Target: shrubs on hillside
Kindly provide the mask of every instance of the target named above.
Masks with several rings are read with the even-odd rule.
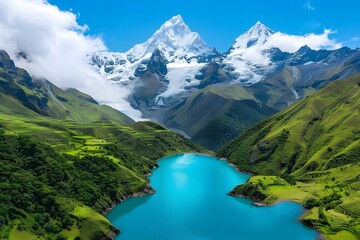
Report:
[[[110,160],[102,157],[88,156],[81,158],[59,155],[49,147],[35,142],[27,137],[0,134],[0,222],[3,226],[16,219],[33,219],[33,221],[25,221],[29,226],[19,224],[19,228],[30,228],[32,232],[42,236],[46,233],[57,234],[63,230],[71,227],[76,220],[69,212],[67,208],[57,202],[58,197],[62,197],[75,199],[89,206],[98,211],[102,210],[112,202],[118,200],[133,191],[136,184],[144,184],[138,179],[126,174]]]

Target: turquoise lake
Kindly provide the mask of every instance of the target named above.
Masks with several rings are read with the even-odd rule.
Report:
[[[150,185],[156,190],[155,194],[142,197],[129,199],[118,205],[106,216],[114,226],[118,227],[123,232],[115,239],[132,240],[216,240],[261,240],[315,240],[319,236],[318,232],[304,226],[297,220],[304,211],[301,205],[293,202],[282,202],[269,207],[258,207],[253,205],[252,201],[226,195],[237,185],[243,183],[248,179],[249,175],[238,172],[225,161],[212,157],[196,154],[183,154],[163,158],[157,163],[161,166],[154,171],[150,179]]]

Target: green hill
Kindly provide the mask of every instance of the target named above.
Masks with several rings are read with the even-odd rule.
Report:
[[[205,151],[186,139],[157,124],[149,122],[134,123],[129,117],[109,107],[100,105],[90,97],[74,89],[64,91],[46,81],[32,79],[25,70],[17,68],[5,52],[0,52],[0,239],[18,240],[23,239],[85,239],[108,239],[118,232],[102,214],[116,203],[130,196],[152,192],[146,176],[156,164],[156,160],[167,155],[184,152],[201,152]]]
[[[360,77],[356,76],[348,79],[335,81],[316,93],[300,101],[283,111],[255,125],[227,144],[218,152],[218,156],[227,158],[241,169],[263,175],[251,178],[248,183],[234,189],[233,194],[247,196],[255,200],[270,203],[280,199],[291,199],[302,203],[309,209],[304,218],[304,222],[319,229],[330,239],[344,239],[343,236],[351,236],[355,239],[360,237],[360,214],[358,206],[360,195],[358,186],[360,182]],[[285,181],[278,177],[282,177]]]

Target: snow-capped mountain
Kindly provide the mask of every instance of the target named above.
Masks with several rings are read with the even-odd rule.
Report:
[[[160,50],[164,55],[168,62],[189,62],[194,58],[201,62],[205,61],[201,58],[205,58],[213,53],[213,49],[207,46],[198,33],[192,32],[188,26],[184,22],[181,16],[179,15],[173,17],[162,25],[159,30],[154,33],[151,38],[144,43],[136,45],[125,54],[130,62],[135,62],[143,58],[150,57],[156,48]]]
[[[191,31],[189,27],[185,24],[181,16],[179,15],[173,17],[162,25],[146,42],[136,45],[128,51],[124,53],[113,53],[107,52],[95,53],[90,56],[90,62],[96,67],[103,77],[122,87],[132,90],[143,83],[141,79],[148,69],[150,60],[154,54],[160,55],[163,59],[162,64],[166,65],[167,70],[165,74],[160,74],[150,71],[159,81],[161,85],[158,89],[157,97],[152,103],[159,106],[166,105],[167,99],[172,98],[176,95],[180,94],[190,88],[197,86],[200,81],[195,78],[196,75],[201,68],[214,57],[219,54],[216,50],[207,46],[198,33]]]
[[[268,72],[272,70],[271,61],[269,57],[269,49],[264,48],[266,41],[275,33],[273,31],[260,22],[259,21],[246,32],[238,37],[227,53],[223,61],[225,65],[225,70],[231,75],[234,80],[246,85],[251,85],[262,80],[264,76],[264,72]]]
[[[141,111],[144,117],[163,123],[164,117],[168,111],[176,111],[178,105],[195,95],[199,91],[206,91],[207,85],[215,89],[217,85],[222,86],[223,90],[228,87],[239,83],[248,90],[255,89],[257,96],[268,95],[257,89],[267,88],[286,78],[286,89],[277,95],[284,95],[283,99],[275,100],[271,107],[286,106],[304,95],[302,89],[318,79],[326,79],[326,72],[337,72],[337,66],[343,65],[347,67],[347,61],[352,62],[352,57],[358,58],[353,50],[344,48],[337,50],[314,50],[305,46],[292,53],[283,51],[274,45],[275,32],[260,22],[258,22],[247,31],[239,36],[226,53],[220,54],[214,49],[207,46],[198,33],[192,32],[179,15],[166,22],[144,43],[136,45],[125,53],[115,53],[107,52],[95,53],[90,56],[90,62],[101,74],[105,78],[124,90],[119,90],[134,109]],[[347,76],[359,70],[351,66],[344,69],[338,76]],[[169,126],[176,128],[177,124]],[[207,109],[214,106],[206,106]]]
[[[134,75],[136,68],[145,69],[149,60],[156,49],[162,53],[168,63],[188,64],[196,62],[197,63],[203,63],[208,62],[211,57],[218,54],[215,49],[208,47],[206,44],[196,32],[192,32],[188,26],[184,22],[181,16],[179,15],[173,17],[162,25],[146,42],[136,45],[125,53],[119,53],[105,52],[95,53],[91,55],[91,62],[94,66],[98,67],[100,72],[109,79],[116,81],[122,81],[133,80]]]

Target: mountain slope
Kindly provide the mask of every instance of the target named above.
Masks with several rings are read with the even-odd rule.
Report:
[[[24,70],[16,67],[14,63],[5,51],[0,51],[0,106],[2,112],[13,113],[21,113],[36,114],[62,119],[85,122],[104,121],[114,121],[123,124],[130,124],[135,122],[124,114],[108,106],[100,105],[91,97],[74,89],[62,90],[44,79],[38,80],[34,79]]]
[[[337,157],[359,147],[358,130],[360,115],[359,111],[360,97],[359,77],[357,76],[344,80],[340,80],[330,84],[320,91],[297,103],[282,112],[267,119],[245,132],[244,134],[227,145],[220,151],[220,155],[235,160],[245,170],[253,170],[260,173],[273,174],[283,170],[294,175],[301,175],[308,171],[309,165],[315,168],[311,170],[324,170],[335,164]],[[284,164],[288,163],[292,159],[294,165],[291,168]],[[328,146],[332,148],[331,152],[328,151]],[[244,139],[244,135],[249,137]]]
[[[281,110],[302,98],[324,87],[325,85],[338,79],[346,78],[360,73],[360,65],[357,63],[360,58],[360,51],[350,49],[345,47],[337,50],[321,50],[315,51],[306,46],[301,48],[296,52],[287,56],[286,60],[282,60],[282,62],[278,62],[279,66],[276,70],[267,76],[260,82],[249,87],[252,92],[262,103],[275,108]]]
[[[235,84],[230,87],[223,85],[210,85],[199,91],[185,101],[170,109],[164,116],[164,123],[171,128],[182,130],[191,137],[193,141],[209,149],[215,150],[228,141],[236,137],[239,133],[255,123],[266,117],[276,113],[276,110],[260,104],[248,90],[239,84]]]
[[[356,207],[360,198],[359,192],[357,187],[360,183],[360,162],[358,157],[360,153],[360,134],[359,130],[360,122],[360,75],[349,78],[331,83],[318,92],[302,100],[283,111],[257,124],[226,145],[219,151],[218,156],[227,158],[241,169],[259,174],[281,176],[292,184],[297,184],[293,187],[277,178],[261,176],[252,178],[246,185],[235,188],[233,193],[248,196],[258,201],[264,201],[270,203],[278,199],[290,199],[301,202],[310,210],[304,217],[305,222],[319,229],[326,235],[341,235],[341,231],[351,232],[351,235],[360,236],[360,213]]]

